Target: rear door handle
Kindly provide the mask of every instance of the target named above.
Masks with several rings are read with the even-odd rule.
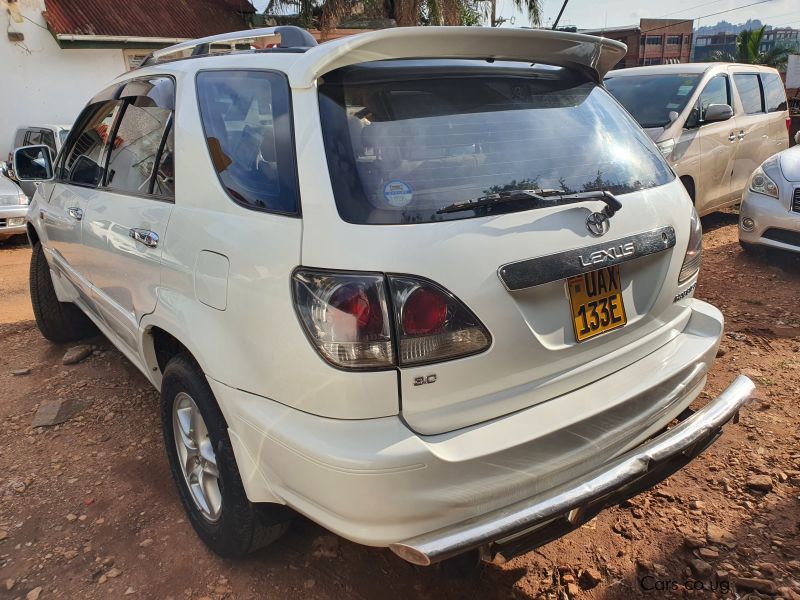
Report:
[[[130,237],[136,241],[150,248],[154,248],[158,246],[159,236],[154,232],[149,230],[136,228],[130,228],[129,233]]]
[[[79,221],[83,219],[84,212],[81,208],[77,207],[70,207],[66,209],[69,216]]]
[[[744,130],[740,130],[739,134],[738,135],[739,140],[743,140],[746,134],[745,134]]]

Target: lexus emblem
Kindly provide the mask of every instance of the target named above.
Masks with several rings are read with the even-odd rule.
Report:
[[[595,212],[587,217],[586,224],[588,230],[590,234],[596,237],[601,237],[610,229],[610,222],[608,216],[602,212]]]

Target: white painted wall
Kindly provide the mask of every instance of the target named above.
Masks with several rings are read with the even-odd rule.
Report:
[[[115,77],[126,70],[122,49],[61,49],[47,27],[41,13],[45,9],[44,0],[19,0],[21,12],[28,19],[16,24],[6,10],[0,10],[0,160],[4,160],[11,149],[14,133],[19,126],[33,124],[72,124],[85,103]],[[7,26],[9,31],[19,31],[26,37],[22,43],[12,43],[5,33]]]

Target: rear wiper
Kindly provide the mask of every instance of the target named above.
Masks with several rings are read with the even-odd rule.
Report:
[[[504,191],[449,205],[437,210],[437,214],[441,214],[484,209],[488,212],[492,207],[527,200],[535,200],[550,205],[571,204],[591,200],[599,200],[607,204],[603,210],[607,217],[611,217],[623,207],[621,203],[610,191],[600,190],[565,194],[563,190],[549,189],[534,189],[532,190],[518,190]]]

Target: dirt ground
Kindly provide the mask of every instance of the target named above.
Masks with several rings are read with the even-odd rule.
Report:
[[[75,366],[63,366],[61,360],[68,347],[47,343],[35,329],[27,293],[28,248],[21,244],[0,246],[0,558],[0,599],[73,598],[344,598],[389,600],[396,598],[573,598],[610,599],[680,597],[734,597],[734,580],[740,597],[752,589],[793,600],[800,597],[800,278],[800,258],[775,253],[759,259],[744,254],[737,243],[735,216],[723,214],[707,217],[703,269],[696,295],[717,305],[727,316],[726,332],[703,399],[719,392],[741,371],[758,382],[757,396],[710,450],[656,489],[607,511],[571,535],[503,565],[489,565],[467,580],[446,580],[437,569],[411,567],[386,550],[361,547],[326,533],[323,529],[299,517],[283,539],[243,561],[225,561],[213,555],[200,543],[185,519],[165,459],[157,413],[158,395],[135,369],[102,337],[94,338],[95,353]],[[64,398],[80,402],[83,410],[61,426],[32,428],[30,424],[40,402]],[[29,375],[11,374],[29,368]]]

